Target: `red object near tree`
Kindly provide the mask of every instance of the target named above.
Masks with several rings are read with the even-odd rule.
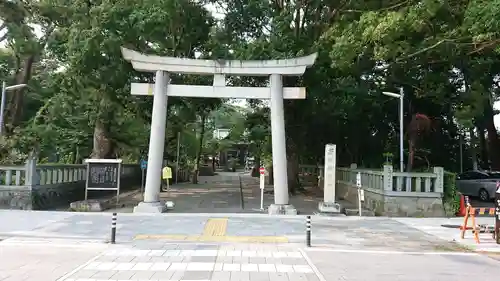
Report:
[[[424,135],[429,133],[431,129],[431,119],[424,114],[418,113],[413,116],[408,128],[409,144],[409,154],[407,166],[407,171],[410,172],[412,171],[414,158],[416,149],[418,145],[418,142]]]

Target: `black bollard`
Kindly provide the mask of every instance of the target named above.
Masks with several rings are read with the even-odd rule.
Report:
[[[115,244],[116,240],[116,229],[117,213],[113,213],[112,216],[111,234],[111,244]]]
[[[307,247],[311,247],[311,216],[307,216],[306,219],[306,243]]]

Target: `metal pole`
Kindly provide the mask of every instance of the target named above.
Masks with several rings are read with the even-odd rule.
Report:
[[[118,163],[117,172],[117,193],[116,204],[118,205],[119,203],[121,183],[121,172],[122,168],[121,163]]]
[[[404,106],[403,102],[404,98],[404,91],[402,86],[400,89],[400,172],[404,172],[404,132],[403,123],[404,115],[403,110],[404,112]]]
[[[263,211],[264,209],[263,200],[265,184],[265,172],[261,171],[260,170],[262,168],[259,168],[260,177],[260,197],[261,195],[260,202],[260,210]]]
[[[240,197],[241,209],[244,209],[244,199],[243,186],[241,176],[242,175],[238,174],[240,190]]]
[[[361,217],[363,213],[362,212],[362,195],[363,197],[361,187],[358,187],[358,208],[359,216]]]
[[[180,148],[180,130],[177,134],[177,152],[176,163],[175,180],[176,185],[178,182],[178,176],[179,166]]]
[[[500,182],[497,182],[496,185],[495,202],[495,224],[494,235],[496,242],[496,244],[500,244]]]
[[[141,169],[141,193],[144,201],[144,181],[145,169],[142,169],[142,166]]]
[[[2,89],[0,107],[0,136],[2,135],[3,131],[4,118],[4,114],[6,98],[6,83],[4,80],[2,83]]]
[[[463,170],[463,138],[462,133],[461,131],[459,136],[460,150],[460,171],[462,174]]]
[[[116,229],[117,213],[113,213],[112,216],[111,234],[111,244],[115,244],[116,240]]]
[[[362,190],[361,174],[359,171],[356,176],[356,182],[358,194],[358,207],[359,215],[361,218],[362,214],[362,201],[365,199],[361,198],[364,196]]]
[[[307,216],[306,219],[306,243],[307,247],[311,247],[311,216]]]

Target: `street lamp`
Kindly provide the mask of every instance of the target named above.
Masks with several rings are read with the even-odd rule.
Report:
[[[400,110],[399,114],[400,128],[400,172],[404,172],[404,149],[403,136],[404,138],[403,121],[404,116],[403,113],[403,106],[404,92],[402,86],[400,89],[400,94],[389,92],[383,92],[384,95],[395,98],[399,98],[400,102],[399,108]]]
[[[14,90],[22,88],[28,85],[26,84],[19,84],[10,86],[6,86],[6,82],[4,81],[2,84],[2,90],[0,106],[0,135],[2,135],[3,129],[4,114],[6,98],[6,92],[10,90]]]

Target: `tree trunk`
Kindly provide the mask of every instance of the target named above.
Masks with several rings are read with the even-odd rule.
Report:
[[[496,171],[500,171],[500,142],[497,131],[494,124],[494,114],[492,105],[490,102],[486,102],[485,107],[484,113],[485,123],[485,127],[488,133],[490,164],[491,162],[491,169]]]
[[[490,167],[488,157],[488,149],[485,136],[485,131],[483,126],[476,126],[478,133],[480,148],[480,152],[481,166],[485,169],[490,169]]]
[[[472,163],[473,170],[478,170],[479,165],[478,164],[477,157],[476,142],[477,144],[476,135],[473,127],[471,127],[470,129],[469,127],[470,144],[470,148]]]
[[[406,172],[408,172],[408,173],[412,171],[414,158],[415,146],[414,141],[410,139],[408,142],[409,146],[408,148],[409,154],[408,152],[407,167]]]
[[[20,88],[12,91],[12,96],[9,102],[8,109],[8,114],[9,118],[5,121],[7,132],[10,132],[17,126],[21,123],[23,114],[24,98],[24,94],[25,88]],[[32,76],[32,67],[35,60],[35,55],[29,55],[23,62],[22,71],[16,74],[16,84],[27,84]]]
[[[206,115],[202,113],[201,118],[201,124],[199,142],[198,152],[196,156],[195,165],[193,173],[192,181],[193,185],[198,183],[198,176],[199,170],[200,160],[202,153],[204,135],[205,131],[205,127]]]
[[[94,130],[93,143],[93,150],[90,158],[95,159],[108,159],[115,158],[113,148],[113,144],[108,135],[109,135],[108,130],[103,122],[99,118],[95,124]]]

